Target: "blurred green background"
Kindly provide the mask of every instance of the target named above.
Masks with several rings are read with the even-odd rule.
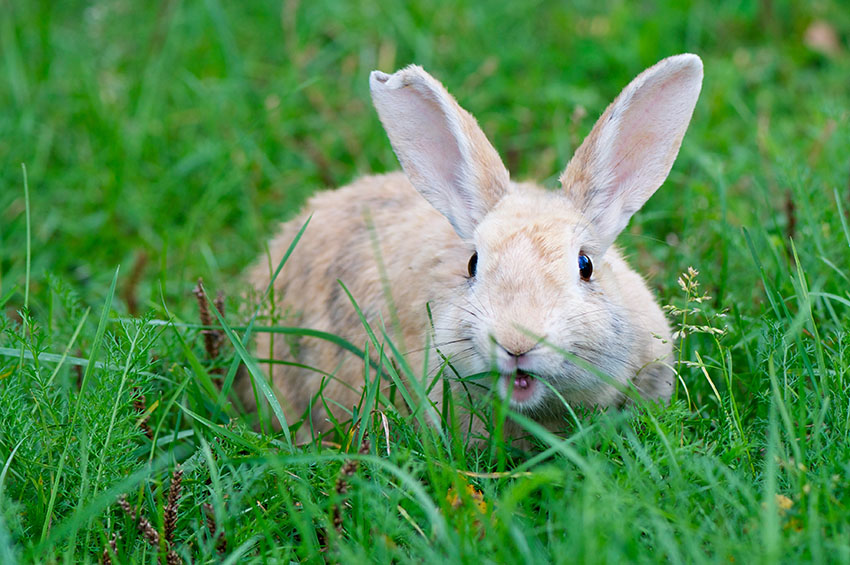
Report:
[[[27,165],[33,212],[33,289],[38,292],[45,272],[58,273],[98,301],[119,263],[125,279],[136,264],[142,281],[136,290],[141,310],[160,304],[160,287],[179,307],[198,275],[211,285],[239,292],[238,274],[262,249],[276,222],[291,215],[313,190],[340,185],[360,175],[399,167],[368,99],[368,72],[377,68],[388,72],[415,61],[437,76],[479,120],[515,177],[555,186],[560,171],[604,107],[634,75],[666,55],[695,51],[705,60],[705,86],[673,174],[620,241],[663,291],[690,264],[702,269],[720,291],[736,283],[740,226],[766,226],[768,233],[784,234],[786,194],[792,190],[816,207],[837,187],[847,196],[848,156],[846,138],[848,91],[850,9],[841,1],[588,2],[308,1],[226,3],[215,0],[151,3],[4,0],[0,22],[0,295],[23,283],[25,238],[22,163]]]

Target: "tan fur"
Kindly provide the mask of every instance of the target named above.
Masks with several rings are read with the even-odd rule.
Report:
[[[411,358],[412,367],[420,368],[426,330],[425,305],[437,296],[447,267],[446,257],[459,257],[464,269],[468,258],[467,248],[456,236],[449,223],[416,192],[401,172],[386,175],[366,177],[336,191],[319,193],[309,200],[303,214],[286,223],[269,245],[272,266],[277,265],[307,217],[312,214],[310,224],[275,283],[275,293],[284,300],[277,308],[287,314],[284,323],[334,333],[363,349],[367,335],[349,299],[337,281],[341,280],[353,295],[372,326],[379,331],[383,320],[391,333],[390,313],[385,301],[372,241],[373,235],[378,238],[392,296],[398,307],[403,342],[416,349]],[[334,374],[335,378],[326,380],[325,396],[350,409],[359,399],[364,364],[353,355],[319,338],[300,338],[297,345],[299,363]],[[286,414],[299,416],[306,411],[309,400],[318,390],[325,375],[306,369],[276,366],[271,374]],[[249,271],[248,276],[258,293],[264,291],[270,278],[268,258],[262,257]],[[293,360],[290,343],[282,336],[274,336],[274,359]],[[269,358],[271,334],[263,333],[257,336],[257,358]],[[327,429],[326,414],[321,402],[313,407],[313,423],[317,430]],[[255,408],[249,382],[242,382],[240,395],[249,410]],[[433,284],[423,282],[423,275],[432,278]],[[460,252],[445,243],[453,240]],[[433,292],[422,293],[423,287],[433,288]]]
[[[645,398],[669,399],[673,384],[669,361],[672,345],[668,323],[641,277],[631,270],[611,242],[633,212],[658,188],[672,165],[699,91],[701,64],[693,54],[667,59],[636,78],[606,111],[563,175],[564,192],[547,191],[534,185],[510,182],[498,156],[474,121],[432,76],[413,66],[392,75],[373,73],[371,84],[376,107],[407,175],[400,173],[366,177],[338,190],[319,193],[309,200],[302,215],[286,223],[270,244],[271,264],[276,266],[309,213],[314,217],[276,282],[275,291],[287,316],[283,323],[335,333],[362,348],[367,336],[337,278],[349,289],[374,329],[384,325],[416,373],[435,374],[444,355],[461,376],[486,372],[495,367],[502,376],[477,383],[482,392],[492,389],[511,401],[513,407],[553,429],[562,425],[568,410],[545,384],[549,384],[572,406],[617,406],[625,400],[621,391],[560,352],[580,357],[623,386],[632,383]],[[296,345],[277,335],[272,352],[273,358],[296,361],[324,372],[279,365],[271,369],[272,381],[291,420],[305,412],[325,379],[324,396],[338,419],[359,400],[363,383],[363,362],[336,346],[318,338],[301,337]],[[377,240],[402,334],[394,335],[373,241]],[[529,399],[516,401],[510,392],[516,369],[535,376]],[[248,272],[256,290],[263,291],[269,282],[269,262],[264,256]],[[312,404],[312,424],[318,432],[329,428],[322,402]],[[592,259],[593,273],[589,281],[581,280],[576,262],[580,251]],[[257,357],[269,357],[269,333],[257,337]],[[473,252],[478,252],[477,275],[470,279],[466,267]],[[439,353],[428,351],[429,367],[424,367],[426,338],[430,333]],[[242,382],[239,395],[254,409],[249,383]],[[463,404],[464,386],[452,379],[455,397]],[[426,304],[433,311],[433,334],[426,313]],[[646,142],[646,135],[655,138],[650,146],[632,147]],[[522,435],[520,430],[508,428],[509,436]],[[432,400],[439,405],[439,385]]]

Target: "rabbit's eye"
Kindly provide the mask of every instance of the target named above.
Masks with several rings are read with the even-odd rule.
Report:
[[[468,264],[468,271],[470,277],[475,277],[477,268],[477,261],[478,259],[477,252],[474,252],[470,258]]]
[[[578,265],[581,278],[586,281],[590,279],[593,269],[592,263],[590,259],[587,255],[582,252],[580,252],[578,259]]]

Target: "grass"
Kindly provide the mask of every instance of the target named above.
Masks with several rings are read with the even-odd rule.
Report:
[[[388,562],[850,562],[850,228],[850,204],[847,78],[850,74],[850,14],[841,2],[577,2],[570,6],[551,3],[352,2],[265,3],[169,2],[153,9],[127,2],[63,3],[7,0],[0,29],[0,562],[96,562],[114,538],[114,562],[165,562],[169,548],[185,562],[369,561]],[[664,56],[687,50],[704,57],[706,80],[694,119],[670,178],[619,239],[634,266],[647,275],[678,330],[678,386],[672,405],[585,417],[563,438],[526,423],[538,449],[525,454],[495,442],[471,448],[386,407],[375,413],[375,366],[358,413],[359,434],[345,421],[326,445],[292,446],[286,433],[258,432],[220,390],[251,349],[241,345],[252,319],[239,274],[261,251],[277,222],[293,215],[311,192],[398,166],[367,98],[367,72],[417,62],[436,74],[478,118],[516,178],[534,178],[554,187],[559,172],[605,105],[636,73]],[[225,337],[216,359],[207,355],[193,289],[198,277],[226,294]],[[142,531],[116,502],[121,494],[151,525]],[[375,342],[351,345],[378,355],[386,345],[378,327]],[[178,465],[183,471],[179,498],[168,494]],[[250,331],[267,331],[258,319]]]

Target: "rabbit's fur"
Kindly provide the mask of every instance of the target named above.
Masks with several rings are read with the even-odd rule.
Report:
[[[551,428],[561,425],[569,411],[563,404],[604,407],[621,405],[630,382],[644,398],[668,400],[674,387],[670,360],[672,341],[667,321],[649,289],[611,244],[630,218],[665,180],[678,152],[702,85],[702,62],[690,54],[666,58],[636,77],[604,112],[561,176],[562,190],[549,191],[532,184],[514,182],[476,122],[437,81],[420,68],[413,65],[390,75],[375,71],[369,78],[374,104],[405,172],[365,177],[337,190],[319,193],[308,201],[303,214],[288,222],[270,243],[271,263],[276,266],[308,215],[313,215],[307,230],[274,284],[279,309],[290,313],[286,324],[328,331],[363,347],[367,335],[339,280],[347,286],[373,328],[385,326],[417,374],[435,375],[447,358],[452,368],[442,368],[458,398],[494,389],[515,409]],[[323,394],[337,418],[359,401],[363,384],[363,363],[337,346],[321,339],[301,337],[296,346],[279,335],[274,342],[274,356],[333,374],[333,379],[311,370],[275,364],[271,378],[285,411],[292,418],[304,414],[325,379]],[[250,281],[260,292],[269,284],[269,261],[264,256],[249,272]],[[326,408],[320,400],[312,405],[312,426],[319,431],[328,429]],[[500,375],[462,386],[456,378],[494,370]],[[593,263],[589,280],[582,277],[578,261],[581,252]],[[269,357],[269,333],[258,336],[258,357]],[[393,330],[385,282],[397,310],[399,335]],[[249,409],[255,408],[250,383],[242,383],[240,394]],[[430,335],[429,366],[424,369],[426,336]],[[477,266],[470,276],[472,254],[477,252]],[[438,403],[441,387],[436,386],[433,402]],[[431,306],[433,330],[426,309]]]

